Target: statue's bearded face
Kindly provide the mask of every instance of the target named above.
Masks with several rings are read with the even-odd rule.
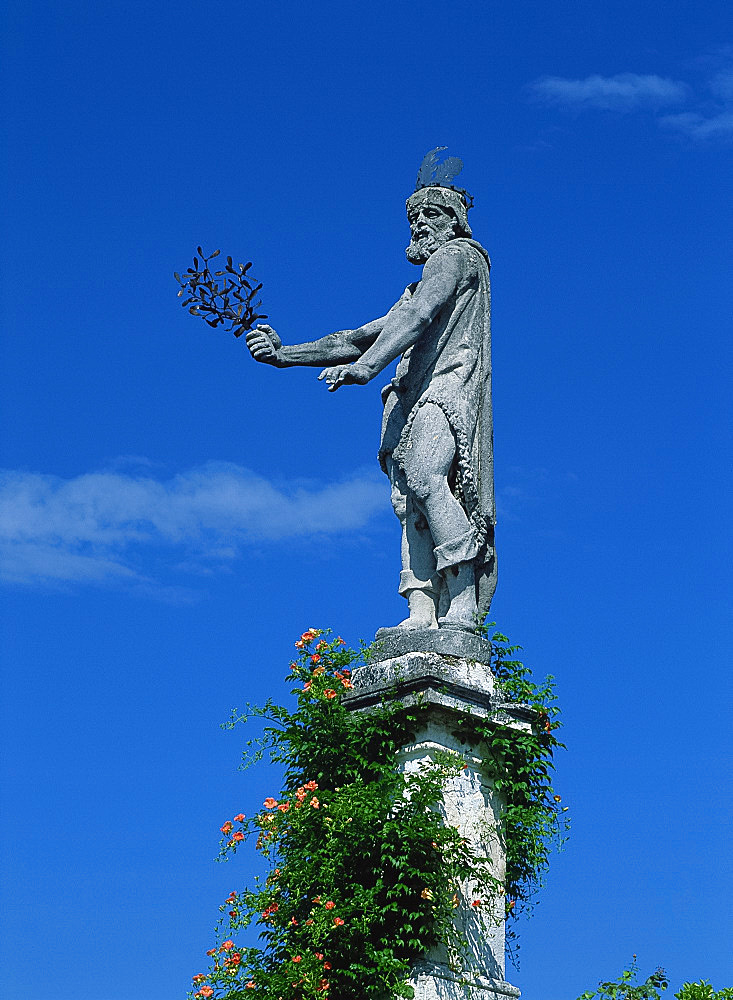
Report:
[[[425,202],[408,210],[408,218],[411,230],[411,241],[406,250],[407,259],[413,264],[424,264],[431,254],[457,235],[457,218],[449,208]]]

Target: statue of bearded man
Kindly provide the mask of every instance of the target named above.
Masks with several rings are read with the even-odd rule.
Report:
[[[396,375],[383,390],[384,412],[379,460],[390,481],[393,507],[402,525],[400,593],[407,598],[410,616],[395,629],[449,629],[472,632],[488,612],[496,584],[491,393],[489,257],[483,247],[471,238],[464,192],[435,184],[417,189],[406,203],[412,239],[406,251],[408,261],[424,267],[420,281],[410,285],[386,315],[353,330],[340,331],[311,342],[285,347],[271,326],[261,325],[246,336],[248,346],[255,360],[278,367],[326,366],[319,376],[332,392],[348,384],[365,385],[398,357]],[[393,630],[381,629],[378,636]]]

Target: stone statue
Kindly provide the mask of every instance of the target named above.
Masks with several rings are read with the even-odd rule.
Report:
[[[463,164],[453,157],[436,167],[438,149],[424,159],[415,191],[405,203],[412,236],[405,253],[410,262],[424,267],[419,281],[408,286],[386,315],[353,330],[342,330],[311,342],[286,346],[271,326],[260,325],[246,336],[249,351],[257,361],[281,368],[293,366],[326,366],[319,376],[332,392],[347,384],[365,385],[398,357],[396,375],[382,390],[384,409],[379,460],[390,481],[392,504],[402,526],[400,593],[407,599],[410,616],[395,629],[441,629],[472,632],[487,614],[496,585],[491,389],[489,256],[473,238],[466,214],[473,201],[466,192],[448,185]],[[381,629],[377,637],[393,631]]]

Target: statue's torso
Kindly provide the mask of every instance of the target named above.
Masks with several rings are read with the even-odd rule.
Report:
[[[488,263],[484,251],[472,241],[462,239],[451,242],[435,253],[460,256],[460,276],[453,294],[416,343],[400,359],[392,385],[402,396],[402,407],[409,412],[427,390],[456,398],[460,397],[462,406],[467,405],[480,379],[486,347],[490,303],[488,289]],[[409,287],[403,301],[408,301],[420,286]],[[476,399],[470,409],[479,404]]]

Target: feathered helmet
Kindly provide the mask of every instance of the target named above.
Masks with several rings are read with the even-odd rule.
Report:
[[[421,205],[428,203],[452,210],[458,221],[462,236],[471,237],[472,233],[467,216],[468,209],[473,206],[473,198],[464,190],[450,184],[463,168],[463,161],[457,157],[448,157],[440,161],[439,156],[447,147],[437,147],[426,154],[418,172],[415,191],[406,202],[407,211],[418,210]]]

